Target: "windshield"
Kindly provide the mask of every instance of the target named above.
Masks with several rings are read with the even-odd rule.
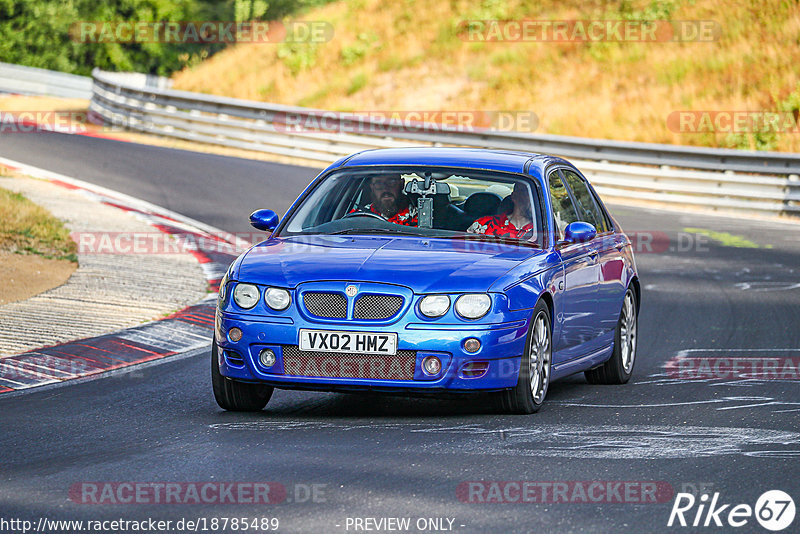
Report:
[[[520,176],[497,172],[425,167],[405,169],[347,169],[336,171],[324,179],[303,201],[286,222],[279,235],[398,234],[459,239],[505,241],[542,247],[543,234],[540,195],[532,180]]]

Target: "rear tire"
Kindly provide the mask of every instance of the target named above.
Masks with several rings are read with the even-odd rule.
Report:
[[[625,295],[620,316],[615,333],[614,345],[611,358],[599,367],[585,372],[585,377],[590,384],[623,384],[628,382],[632,375],[638,342],[638,318],[636,298],[633,289],[629,287]]]
[[[211,358],[212,384],[215,398],[218,405],[222,408],[229,411],[250,412],[261,411],[269,401],[274,390],[273,387],[263,385],[238,382],[229,379],[221,375],[219,368],[219,357],[217,344],[214,338],[212,345]]]
[[[522,357],[517,385],[513,389],[502,392],[500,396],[501,407],[504,412],[518,414],[531,414],[539,411],[543,403],[549,387],[551,372],[552,350],[552,328],[550,318],[550,311],[545,302],[540,300],[533,312],[533,320],[526,341],[526,349]]]

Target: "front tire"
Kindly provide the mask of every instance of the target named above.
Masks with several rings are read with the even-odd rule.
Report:
[[[274,388],[265,385],[236,382],[221,375],[219,368],[219,354],[215,338],[212,343],[211,359],[212,383],[214,395],[217,403],[220,407],[228,411],[251,412],[261,411],[271,398]]]
[[[611,358],[599,367],[585,372],[585,377],[590,384],[623,384],[628,382],[632,375],[638,342],[638,316],[636,299],[633,290],[629,287],[625,294],[619,320],[616,328],[614,346]]]
[[[521,362],[518,384],[512,389],[501,393],[501,404],[504,412],[519,414],[531,414],[539,411],[543,403],[549,387],[551,372],[552,350],[552,329],[549,309],[544,301],[539,301],[534,311],[532,324],[527,338],[526,349]]]

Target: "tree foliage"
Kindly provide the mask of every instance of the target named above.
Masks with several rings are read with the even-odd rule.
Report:
[[[76,37],[75,25],[81,22],[158,22],[272,20],[284,17],[303,7],[324,3],[323,0],[49,0],[0,0],[0,61],[80,74],[89,74],[94,67],[112,71],[133,71],[165,75],[202,60],[224,47],[225,43],[206,43],[202,44],[154,42],[86,42]]]

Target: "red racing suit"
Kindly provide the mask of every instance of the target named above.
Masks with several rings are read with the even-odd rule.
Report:
[[[520,239],[535,229],[531,222],[518,230],[510,221],[507,214],[502,214],[493,216],[491,215],[482,217],[476,220],[467,230],[468,233],[473,233]]]

